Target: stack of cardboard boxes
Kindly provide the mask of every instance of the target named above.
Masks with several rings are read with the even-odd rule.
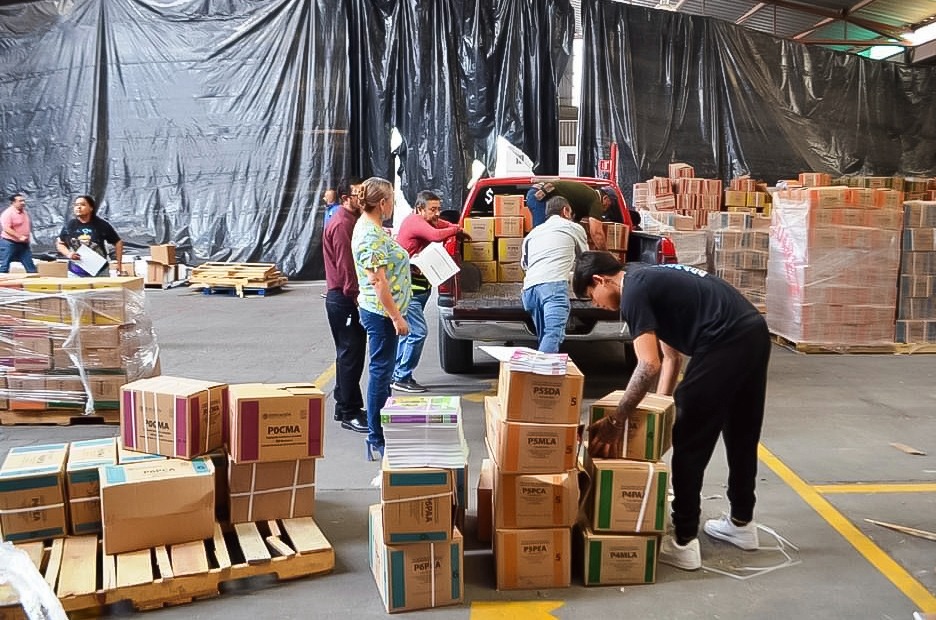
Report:
[[[755,219],[763,219],[744,212],[720,212],[711,214],[708,225],[712,268],[713,272],[736,288],[762,312],[766,312],[766,281],[769,244],[769,229],[756,230],[751,227]]]
[[[565,375],[543,375],[512,370],[508,362],[501,362],[497,396],[485,398],[486,438],[490,459],[493,505],[493,536],[497,588],[501,590],[516,589],[534,589],[569,586],[571,578],[571,528],[575,521],[578,507],[578,487],[575,467],[578,444],[577,431],[584,378],[576,366],[569,361]],[[491,505],[479,506],[479,513],[490,511]]]
[[[722,181],[718,179],[710,179],[684,177],[674,180],[676,192],[676,213],[693,218],[694,228],[698,229],[704,226],[710,213],[720,211],[722,204]]]
[[[771,205],[771,196],[767,189],[766,183],[753,179],[748,176],[732,178],[724,195],[724,204],[727,211],[738,211],[769,216]]]
[[[523,272],[520,267],[521,247],[524,234],[530,229],[531,222],[529,212],[524,205],[524,195],[496,195],[494,199],[494,217],[471,217],[464,221],[465,230],[473,239],[463,245],[464,259],[476,265],[480,271],[482,282],[499,282],[514,283],[523,281]]]
[[[834,347],[893,343],[902,221],[903,217],[902,194],[893,190],[838,187],[809,187],[778,192],[774,195],[773,222],[770,231],[767,286],[767,320],[771,331],[793,342]]]
[[[159,245],[150,246],[150,255],[146,262],[146,269],[145,284],[164,287],[179,279],[177,275],[178,266],[176,256],[176,246],[172,244],[163,244]]]
[[[381,475],[381,502],[369,508],[369,563],[386,610],[390,613],[458,604],[463,600],[463,567],[464,547],[461,530],[466,502],[467,453],[457,449],[453,451],[434,445],[432,429],[426,429],[434,420],[447,427],[444,434],[463,437],[458,397],[408,397],[390,399],[382,413],[386,443]],[[461,467],[403,466],[391,462],[420,463],[451,462],[454,457],[459,459]],[[387,432],[391,425],[416,425],[412,430],[402,429],[400,433]],[[429,433],[423,441],[415,440],[420,427]],[[394,441],[402,443],[391,460]]]
[[[896,342],[917,344],[936,343],[936,202],[909,201],[904,204],[904,226],[902,234],[902,250],[900,264],[900,281],[897,307]]]
[[[158,377],[129,383],[121,389],[121,426],[119,439],[106,439],[12,449],[0,469],[0,527],[5,541],[41,540],[57,536],[102,533],[104,554],[116,554],[210,538],[215,534],[217,514],[232,523],[312,516],[314,505],[314,459],[322,456],[324,395],[310,384],[258,384],[232,385],[181,378]]]
[[[666,464],[660,460],[671,444],[671,431],[675,416],[675,407],[671,397],[648,394],[626,424],[622,452],[617,458],[593,459],[586,455],[583,465],[589,481],[584,502],[585,516],[579,525],[577,535],[577,556],[582,562],[585,585],[618,585],[651,583],[655,581],[656,565],[659,538],[665,528],[669,470]],[[596,422],[606,415],[614,415],[624,391],[615,391],[592,404],[590,422]]]
[[[119,387],[130,380],[158,374],[158,349],[152,327],[145,315],[142,280],[137,278],[69,278],[25,277],[0,281],[0,408],[38,416],[58,410],[91,413],[118,409]]]

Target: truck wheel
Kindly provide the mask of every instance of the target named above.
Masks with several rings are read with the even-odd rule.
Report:
[[[473,341],[454,339],[447,335],[440,319],[438,327],[440,360],[442,369],[448,374],[463,374],[471,372],[474,366],[473,357]]]

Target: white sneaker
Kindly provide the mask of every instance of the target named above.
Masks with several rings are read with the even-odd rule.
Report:
[[[663,537],[660,547],[659,554],[659,562],[673,566],[684,570],[691,571],[698,570],[702,565],[699,541],[695,538],[685,545],[681,547],[673,537],[668,535]]]
[[[744,550],[755,550],[759,548],[759,544],[757,527],[754,521],[752,521],[743,526],[738,526],[733,523],[729,515],[723,514],[721,518],[717,519],[711,519],[706,521],[703,528],[706,534],[714,538],[728,542]]]

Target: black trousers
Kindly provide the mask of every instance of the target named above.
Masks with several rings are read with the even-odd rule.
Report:
[[[346,296],[338,289],[327,291],[325,307],[336,350],[336,370],[335,387],[333,395],[335,403],[335,419],[343,419],[360,415],[365,406],[360,385],[366,356],[366,333],[360,322],[358,308],[354,299]]]
[[[697,536],[701,512],[701,493],[704,471],[710,461],[720,433],[724,440],[729,471],[728,494],[732,517],[741,521],[749,521],[753,519],[758,458],[757,453],[764,413],[768,364],[771,345],[766,322],[759,316],[738,328],[733,337],[716,348],[694,355],[689,361],[683,379],[674,393],[677,411],[673,434],[672,479],[674,498],[672,505],[672,519],[677,540],[688,540]]]

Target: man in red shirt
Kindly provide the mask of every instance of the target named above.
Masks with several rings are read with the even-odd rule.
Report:
[[[409,334],[399,339],[396,361],[391,387],[396,390],[412,393],[424,393],[427,389],[414,380],[413,373],[420,360],[428,329],[423,311],[431,293],[431,286],[427,278],[416,268],[412,266],[412,298],[405,317],[410,329]],[[411,257],[423,250],[432,242],[441,242],[457,235],[467,236],[457,225],[441,220],[441,198],[430,191],[423,191],[418,194],[414,207],[414,212],[404,219],[398,232],[397,241],[408,253]]]
[[[0,273],[8,273],[11,262],[16,261],[20,262],[27,273],[35,273],[37,269],[33,261],[30,245],[31,223],[29,215],[25,209],[25,197],[18,193],[11,196],[9,206],[0,215],[0,226],[2,230],[0,234]]]
[[[360,322],[357,301],[359,287],[351,247],[351,238],[354,227],[361,213],[358,197],[359,184],[352,184],[349,191],[341,196],[341,207],[335,211],[323,233],[323,248],[327,288],[325,307],[336,350],[336,374],[334,394],[335,408],[334,419],[341,422],[342,428],[361,433],[368,433],[368,427],[360,383],[366,355],[366,332]]]

